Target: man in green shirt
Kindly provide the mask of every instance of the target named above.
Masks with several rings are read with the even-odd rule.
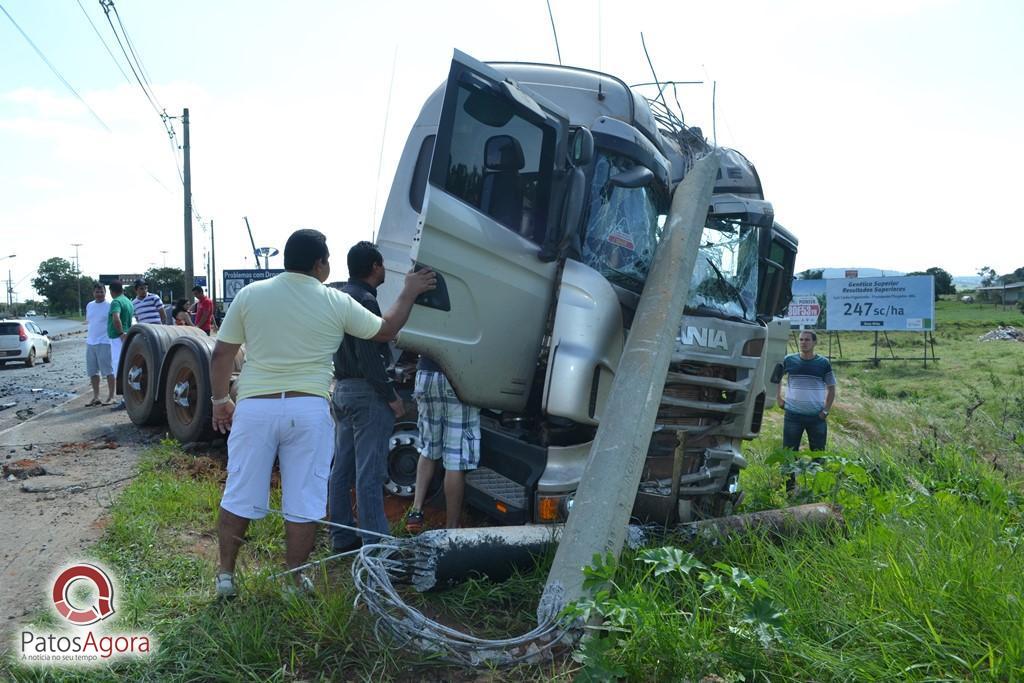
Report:
[[[123,343],[131,326],[134,312],[133,304],[123,293],[123,284],[119,281],[115,281],[108,286],[112,297],[108,317],[107,333],[110,340],[111,361],[114,376],[116,379],[119,369],[119,362]],[[125,408],[124,399],[111,409],[117,410]]]

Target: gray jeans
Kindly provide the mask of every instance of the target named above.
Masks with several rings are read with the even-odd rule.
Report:
[[[365,380],[339,380],[332,396],[336,420],[335,452],[329,483],[329,520],[334,523],[355,526],[352,511],[351,489],[354,483],[360,529],[381,533],[389,533],[389,526],[385,515],[383,501],[383,487],[386,480],[388,445],[396,417],[389,406]],[[353,531],[331,528],[332,546],[339,547],[350,545],[356,540]],[[361,535],[364,542],[372,543],[377,540],[375,536]]]

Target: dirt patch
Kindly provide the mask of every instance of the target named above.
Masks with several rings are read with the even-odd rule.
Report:
[[[81,396],[0,433],[0,461],[8,466],[34,462],[46,473],[24,479],[0,480],[0,515],[5,533],[0,534],[0,652],[10,649],[12,635],[32,612],[45,606],[53,575],[65,565],[88,558],[86,552],[101,536],[108,523],[107,512],[120,492],[134,476],[140,452],[163,436],[158,430],[135,428],[124,412],[84,407],[90,396]]]

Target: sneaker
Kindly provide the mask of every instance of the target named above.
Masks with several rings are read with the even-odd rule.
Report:
[[[362,540],[357,538],[356,540],[346,545],[342,545],[332,544],[332,550],[334,554],[351,552],[359,549],[362,545]]]
[[[406,516],[405,525],[407,531],[413,534],[417,534],[423,531],[424,527],[424,515],[422,511],[410,509]]]
[[[227,572],[218,572],[216,576],[216,582],[215,582],[217,598],[223,600],[229,600],[237,597],[237,590],[235,585],[233,573]]]
[[[315,594],[315,588],[311,579],[305,573],[299,573],[298,584],[290,579],[286,579],[286,583],[283,590],[284,594],[290,596],[305,596]]]
[[[125,408],[125,404],[124,400],[122,400],[116,404],[111,406],[110,409],[112,411],[117,411],[124,410]]]

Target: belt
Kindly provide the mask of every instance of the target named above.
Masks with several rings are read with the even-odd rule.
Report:
[[[266,394],[246,397],[248,398],[259,399],[278,399],[300,397],[313,397],[320,398],[323,396],[300,391],[284,391],[282,392],[278,392],[271,394]]]

